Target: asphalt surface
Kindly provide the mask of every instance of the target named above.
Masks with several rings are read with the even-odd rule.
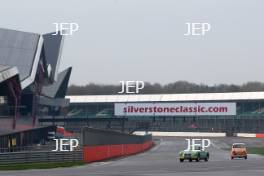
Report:
[[[88,176],[92,175],[99,176],[189,176],[193,175],[214,176],[231,176],[235,175],[244,176],[264,176],[264,157],[257,155],[249,155],[247,160],[240,159],[230,160],[229,151],[221,149],[229,147],[234,142],[244,142],[249,146],[260,146],[264,145],[264,139],[232,138],[217,138],[211,139],[212,143],[211,147],[207,150],[210,152],[210,158],[208,162],[201,161],[199,162],[191,162],[185,161],[184,163],[180,163],[178,157],[178,152],[183,149],[185,149],[187,144],[184,138],[162,138],[160,142],[153,148],[147,152],[125,158],[102,162],[93,163],[83,166],[68,168],[62,168],[43,170],[6,171],[0,171],[0,176]]]

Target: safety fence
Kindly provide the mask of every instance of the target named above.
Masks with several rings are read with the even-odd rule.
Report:
[[[47,162],[51,162],[74,161],[82,161],[83,159],[83,151],[81,150],[78,151],[64,152],[40,151],[28,152],[19,152],[1,153],[0,156],[0,165],[12,164],[27,163],[34,163]]]

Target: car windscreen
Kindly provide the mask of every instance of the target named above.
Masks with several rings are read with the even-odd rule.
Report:
[[[194,150],[201,150],[203,148],[200,146],[194,146]]]
[[[241,144],[237,144],[233,145],[233,148],[245,148],[245,145]]]

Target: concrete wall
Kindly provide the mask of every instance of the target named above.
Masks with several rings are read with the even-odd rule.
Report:
[[[84,128],[82,131],[83,136],[82,137],[83,149],[84,157],[83,157],[85,162],[90,162],[103,160],[115,157],[125,156],[137,153],[144,151],[148,149],[153,145],[152,137],[153,136],[149,135],[140,136],[127,134],[113,131],[96,129],[88,128]]]

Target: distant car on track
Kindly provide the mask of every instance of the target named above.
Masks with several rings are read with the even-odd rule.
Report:
[[[192,145],[190,150],[184,150],[179,153],[179,158],[180,162],[183,162],[185,160],[189,160],[189,162],[192,162],[194,159],[197,163],[198,162],[201,160],[208,161],[209,159],[209,152],[204,150],[201,145],[195,145],[193,148]]]
[[[242,158],[247,159],[247,151],[246,147],[244,143],[234,143],[232,146],[230,154],[231,155],[231,159],[238,158]]]

